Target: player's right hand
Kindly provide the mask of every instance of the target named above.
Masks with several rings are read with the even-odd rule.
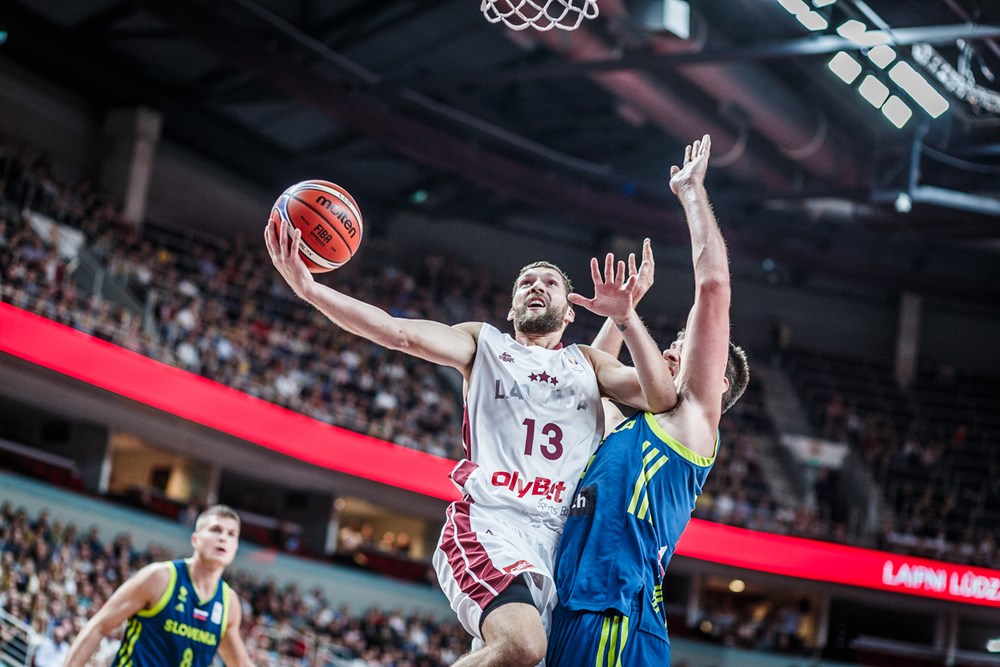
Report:
[[[270,219],[265,229],[265,244],[273,264],[295,293],[301,298],[308,300],[309,289],[316,283],[314,277],[299,254],[298,249],[301,238],[301,231],[294,228],[283,218],[278,226]]]
[[[685,189],[703,184],[706,172],[711,149],[711,142],[710,135],[706,134],[701,139],[686,147],[683,166],[679,167],[675,165],[671,167],[669,184],[673,193],[679,196]]]

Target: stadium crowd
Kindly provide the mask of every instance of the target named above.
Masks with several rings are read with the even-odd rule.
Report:
[[[469,648],[467,635],[458,623],[441,621],[430,615],[370,608],[362,613],[329,603],[319,588],[303,591],[293,582],[283,586],[237,570],[226,577],[243,601],[244,635],[255,663],[262,667],[433,667],[450,664]],[[31,518],[25,511],[5,502],[0,508],[0,608],[32,629],[36,667],[60,667],[72,640],[86,622],[120,584],[146,564],[174,557],[162,547],[137,548],[127,533],[107,542],[100,541],[96,528],[82,531],[72,523],[65,523],[43,511]],[[105,638],[94,659],[98,665],[108,664],[121,636]]]
[[[324,421],[404,446],[455,459],[463,457],[459,382],[431,366],[368,344],[328,324],[315,311],[297,302],[269,265],[262,246],[237,237],[228,248],[221,241],[197,240],[149,226],[141,231],[122,222],[117,207],[103,200],[92,184],[65,185],[57,181],[48,156],[0,140],[0,299],[109,341]],[[894,503],[878,537],[852,535],[833,509],[836,489],[830,479],[816,487],[816,502],[798,506],[783,506],[773,498],[759,463],[759,439],[776,436],[762,406],[760,384],[752,381],[746,396],[722,422],[723,450],[695,514],[701,518],[767,531],[876,546],[963,562],[993,564],[997,547],[985,523],[947,523],[958,501],[925,491],[917,482],[894,484],[900,461],[933,467],[944,451],[940,442],[899,438],[899,425],[880,415],[878,403],[860,407],[853,403],[828,408],[838,427],[817,427],[856,443]],[[394,314],[453,322],[472,320],[504,322],[509,302],[507,287],[494,285],[482,271],[442,257],[430,257],[412,274],[392,265],[366,264],[364,253],[338,272],[337,280],[345,290]],[[124,287],[127,297],[116,302],[81,290],[71,274],[82,260],[77,254],[60,255],[60,227],[33,225],[30,210],[83,233],[84,251],[104,268],[108,280]],[[962,486],[964,506],[981,507],[1000,496],[997,484]],[[675,329],[668,320],[651,323],[655,340],[672,340]],[[569,328],[572,340],[589,341],[595,331],[583,324]]]

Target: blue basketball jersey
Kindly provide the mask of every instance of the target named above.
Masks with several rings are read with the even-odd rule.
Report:
[[[705,480],[715,460],[697,455],[665,432],[650,413],[640,413],[618,426],[601,444],[582,475],[558,549],[556,567],[557,592],[560,604],[570,611],[608,612],[612,610],[641,623],[643,630],[666,637],[666,617],[663,607],[663,577],[677,542],[688,523]]]
[[[228,622],[230,588],[222,579],[211,596],[203,600],[198,599],[185,559],[167,562],[170,574],[167,588],[153,608],[139,611],[129,619],[121,645],[112,663],[112,667],[208,667],[214,658]]]

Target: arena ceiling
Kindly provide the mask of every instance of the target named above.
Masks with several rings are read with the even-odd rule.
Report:
[[[362,199],[388,209],[415,207],[439,217],[460,216],[499,225],[516,212],[537,211],[568,221],[598,244],[611,232],[685,243],[686,232],[666,183],[666,172],[690,140],[710,131],[714,144],[711,190],[734,254],[752,258],[774,257],[799,267],[875,283],[944,294],[953,289],[993,300],[1000,288],[1000,79],[1000,4],[992,0],[804,0],[691,0],[690,37],[684,40],[659,24],[665,0],[600,0],[600,17],[571,32],[510,31],[484,20],[477,0],[8,0],[0,5],[0,29],[7,32],[1,55],[104,108],[144,104],[163,113],[165,136],[273,192],[304,177],[345,181]],[[935,81],[949,108],[935,118],[918,106],[887,72],[901,61]],[[856,90],[869,75],[912,110],[911,118],[900,129]],[[874,65],[856,33],[844,38],[835,29],[850,20],[863,22],[873,43],[887,41],[896,59],[883,69]],[[827,64],[840,50],[849,53],[864,70],[850,85],[833,74]],[[828,27],[811,32],[794,14],[814,10]]]

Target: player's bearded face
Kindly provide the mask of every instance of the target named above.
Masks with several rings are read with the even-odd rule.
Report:
[[[536,335],[552,333],[560,330],[563,326],[568,304],[560,306],[550,303],[544,310],[530,309],[524,304],[514,308],[514,323],[516,330],[526,334]]]

